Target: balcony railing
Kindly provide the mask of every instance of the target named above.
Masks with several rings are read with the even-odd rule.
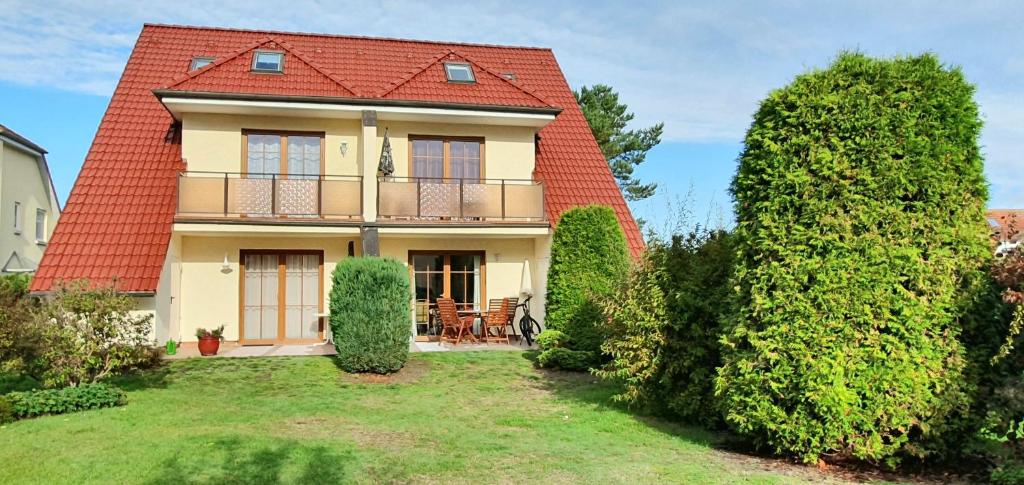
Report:
[[[530,180],[430,178],[383,177],[378,180],[378,218],[385,220],[400,220],[432,222],[546,222],[546,213],[544,203],[544,186],[541,182]]]
[[[329,219],[359,219],[362,215],[362,178],[357,176],[312,175],[288,175],[251,173],[199,172],[187,171],[178,174],[178,199],[177,216],[191,218],[214,218],[293,219],[300,221],[314,218]]]

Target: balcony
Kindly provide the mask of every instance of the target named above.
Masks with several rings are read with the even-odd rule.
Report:
[[[378,219],[382,221],[401,221],[431,223],[542,223],[547,221],[544,201],[544,186],[541,182],[530,180],[499,180],[386,177],[378,180]]]
[[[353,176],[256,174],[252,173],[198,172],[179,172],[178,181],[178,200],[177,215],[178,219],[257,220],[293,221],[300,223],[316,220],[362,220],[362,177]]]

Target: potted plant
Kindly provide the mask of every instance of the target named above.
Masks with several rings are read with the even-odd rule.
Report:
[[[216,355],[219,349],[220,342],[223,340],[223,336],[224,326],[222,325],[219,327],[211,330],[207,330],[203,328],[198,328],[196,334],[198,341],[198,347],[202,356],[209,356]]]

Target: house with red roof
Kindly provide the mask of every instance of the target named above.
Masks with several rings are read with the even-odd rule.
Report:
[[[461,310],[486,310],[488,299],[518,296],[525,285],[532,288],[534,316],[541,315],[553,226],[565,209],[599,203],[614,208],[633,253],[643,250],[641,235],[551,49],[148,24],[141,31],[32,284],[33,292],[47,292],[66,281],[85,279],[136,296],[141,310],[154,314],[156,340],[195,341],[195,328],[225,326],[225,339],[245,345],[322,342],[331,274],[338,260],[359,255],[391,256],[407,263],[415,292],[410,324],[417,340],[436,340],[440,329],[431,311],[438,297],[453,298]]]
[[[990,228],[992,240],[995,246],[995,253],[999,255],[1018,247],[1024,242],[1024,209],[989,209],[986,215]]]

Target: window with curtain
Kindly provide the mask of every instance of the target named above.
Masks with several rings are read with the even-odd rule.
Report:
[[[320,174],[321,156],[321,139],[317,136],[288,136],[287,141],[288,170],[289,178],[316,178]]]
[[[478,180],[481,176],[481,163],[482,141],[439,138],[413,138],[412,143],[412,176],[422,178],[444,178]]]
[[[412,173],[414,177],[431,178],[440,178],[444,177],[444,142],[440,140],[417,139],[412,141]]]
[[[247,134],[247,162],[246,171],[250,178],[269,177],[273,174],[280,174],[281,168],[282,136],[271,134]]]
[[[246,138],[246,170],[250,178],[268,178],[274,175],[286,175],[290,178],[302,179],[315,178],[321,174],[323,135],[302,135],[282,133],[247,133]]]

